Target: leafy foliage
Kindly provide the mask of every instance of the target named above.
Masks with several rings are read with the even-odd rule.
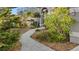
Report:
[[[20,24],[19,17],[11,14],[11,9],[9,8],[2,8],[1,12],[0,13],[0,43],[3,45],[0,46],[0,50],[8,50],[12,45],[14,43],[17,41],[18,41],[19,33],[20,32],[16,29],[20,27]]]
[[[69,16],[69,8],[63,7],[59,7],[61,8],[55,8],[53,12],[53,14],[47,16],[45,20],[45,24],[48,30],[51,35],[51,41],[68,41],[70,37],[69,32],[70,34],[70,29],[73,23],[74,23],[72,17]]]
[[[39,12],[35,12],[33,15],[35,16],[32,16],[36,18],[37,16],[39,18],[40,17],[40,13]]]

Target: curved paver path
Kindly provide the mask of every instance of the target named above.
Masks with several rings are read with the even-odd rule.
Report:
[[[22,46],[21,51],[54,51],[54,50],[42,44],[37,41],[33,40],[30,36],[35,32],[35,29],[32,29],[28,31],[21,36],[21,40],[20,40],[22,44]],[[78,32],[73,32],[71,36],[72,39],[72,36],[79,37],[78,33],[79,34]],[[79,46],[77,46],[77,47],[71,50],[72,51],[79,51]],[[76,39],[75,37],[74,40]]]
[[[35,29],[32,29],[28,31],[21,36],[21,40],[20,40],[22,44],[21,52],[22,51],[54,51],[52,49],[38,42],[34,40],[30,37],[35,31]]]
[[[79,46],[76,47],[71,50],[72,51],[79,51]]]

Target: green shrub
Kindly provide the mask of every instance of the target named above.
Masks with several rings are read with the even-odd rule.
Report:
[[[36,29],[36,31],[40,31],[40,29]]]
[[[39,41],[43,41],[54,42],[64,42],[64,36],[62,34],[54,33],[53,34],[47,31],[39,31],[41,32],[36,32],[36,39],[39,39]]]
[[[11,45],[7,45],[0,47],[0,51],[7,51],[13,46]]]
[[[39,26],[37,22],[34,22],[30,25],[34,28],[38,28]]]
[[[64,35],[63,34],[55,33],[50,33],[49,37],[51,38],[47,41],[52,42],[63,42],[64,40]]]
[[[51,35],[50,36],[51,39],[48,41],[57,41],[55,42],[60,41],[58,42],[63,41],[69,41],[70,39],[70,31],[72,24],[73,26],[74,21],[70,15],[69,14],[69,8],[63,7],[57,7],[59,8],[55,8],[53,12],[53,14],[47,15],[46,19],[45,17],[45,22],[44,23],[47,29]]]
[[[3,33],[1,37],[3,37],[0,39],[2,39],[4,44],[11,44],[17,41],[19,38],[18,39],[19,35],[18,34],[20,33],[16,32],[6,32],[4,33]]]
[[[2,50],[2,51],[10,49],[14,43],[16,43],[19,39],[19,35],[20,37],[19,33],[20,32],[16,29],[20,27],[19,25],[20,25],[19,17],[15,16],[17,15],[12,15],[11,13],[11,9],[9,8],[3,8],[3,12],[0,12],[0,43],[3,45],[0,46],[0,50]]]
[[[49,41],[47,40],[51,38],[49,36],[51,35],[47,32],[44,32],[40,31],[36,33],[36,39],[39,39],[41,41]]]

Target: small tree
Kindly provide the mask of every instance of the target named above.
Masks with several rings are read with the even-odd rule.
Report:
[[[16,43],[18,40],[19,35],[19,31],[16,29],[14,28],[19,28],[20,20],[19,22],[19,17],[11,14],[11,8],[2,8],[2,9],[0,13],[0,50],[8,50],[11,46],[12,48],[13,43]]]
[[[55,41],[70,41],[70,29],[73,23],[74,23],[72,17],[70,17],[69,12],[69,8],[63,7],[59,7],[61,8],[55,8],[53,12],[53,14],[47,16],[45,20],[45,24],[48,29],[48,32],[50,32],[52,41],[54,40]]]

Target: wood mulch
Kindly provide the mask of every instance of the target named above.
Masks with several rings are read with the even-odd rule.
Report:
[[[20,28],[19,30],[21,35],[22,34],[23,34],[29,30],[31,28]]]
[[[78,45],[70,42],[60,43],[62,42],[55,42],[51,43],[47,42],[40,42],[51,48],[57,51],[68,51],[76,47]]]

